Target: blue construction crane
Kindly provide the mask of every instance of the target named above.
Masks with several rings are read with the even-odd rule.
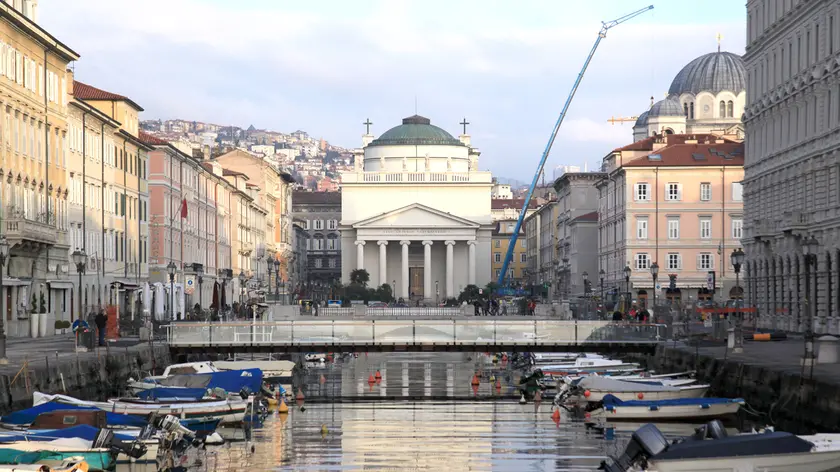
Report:
[[[517,222],[510,240],[502,268],[497,283],[501,288],[507,275],[508,267],[512,257],[521,227],[534,191],[558,132],[585,72],[601,41],[609,29],[637,16],[654,8],[652,4],[650,6],[644,8],[609,22],[603,22],[597,38],[580,71],[574,83],[571,91],[557,120],[552,133],[543,153],[536,173],[530,186]]]

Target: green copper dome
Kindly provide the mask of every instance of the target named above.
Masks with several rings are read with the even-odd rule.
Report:
[[[371,142],[368,146],[409,145],[443,145],[464,146],[461,142],[446,131],[438,127],[430,124],[430,119],[417,115],[402,119],[402,124],[390,129]]]

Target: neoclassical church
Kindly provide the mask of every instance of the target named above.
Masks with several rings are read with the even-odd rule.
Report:
[[[362,148],[355,151],[355,170],[342,174],[342,217],[340,223],[342,254],[342,282],[348,283],[352,269],[365,269],[370,275],[370,287],[390,284],[397,298],[433,301],[457,296],[468,283],[483,286],[490,282],[490,263],[492,223],[491,216],[492,173],[478,170],[479,151],[472,147],[466,129],[457,139],[425,117],[415,115],[407,118],[375,139],[369,132],[362,136]]]
[[[633,127],[634,141],[639,141],[655,134],[703,134],[710,133],[735,136],[742,140],[744,135],[741,119],[745,108],[747,76],[742,58],[736,54],[718,51],[698,57],[685,66],[672,81],[666,98],[654,103],[652,96],[650,109],[639,116]]]

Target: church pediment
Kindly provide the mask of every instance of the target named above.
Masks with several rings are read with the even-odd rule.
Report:
[[[421,204],[413,204],[408,206],[391,211],[360,221],[351,226],[356,229],[391,228],[479,228],[480,224]]]

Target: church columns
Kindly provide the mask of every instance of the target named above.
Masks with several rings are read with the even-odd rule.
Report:
[[[404,240],[400,241],[401,249],[401,279],[400,296],[407,301],[409,297],[409,288],[410,284],[409,277],[409,249],[410,241]]]
[[[475,259],[476,255],[476,247],[475,249],[476,241],[474,240],[467,241],[468,249],[468,284],[475,285],[476,279],[476,269],[475,265],[476,261]]]
[[[356,240],[355,243],[357,247],[357,263],[356,268],[360,270],[364,269],[364,251],[365,241]]]
[[[376,243],[379,245],[379,286],[389,283],[387,279],[387,249],[388,241],[384,240],[381,240]]]
[[[454,298],[454,249],[455,241],[447,240],[449,241],[445,241],[446,249],[446,298]]]
[[[429,299],[433,299],[431,276],[431,248],[433,241],[428,240],[424,240],[422,243],[424,247],[424,298]]]

